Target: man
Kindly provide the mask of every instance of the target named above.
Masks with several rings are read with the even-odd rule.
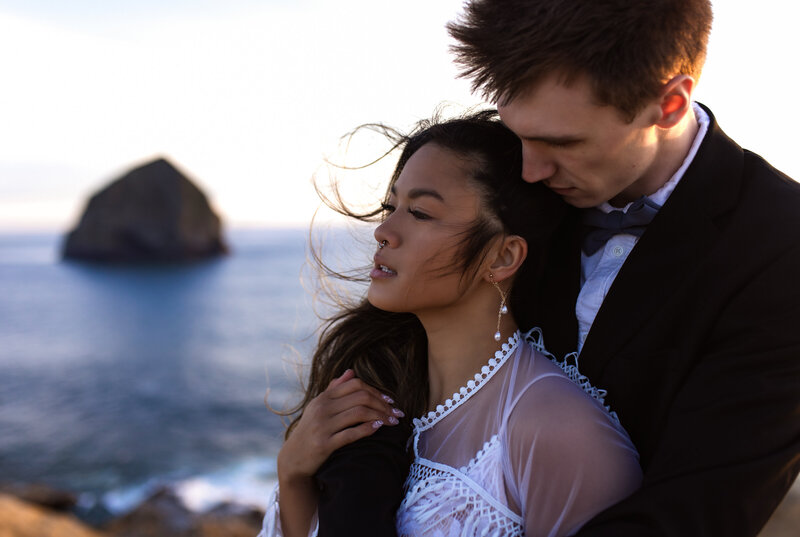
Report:
[[[800,249],[800,186],[725,136],[709,109],[690,101],[703,64],[712,15],[709,0],[471,0],[462,18],[449,25],[458,62],[484,95],[497,102],[502,120],[523,140],[524,180],[544,183],[578,209],[554,250],[538,303],[541,316],[530,321],[543,327],[545,345],[557,356],[578,350],[579,369],[595,385],[607,390],[606,402],[615,410],[639,450],[645,479],[639,491],[586,524],[578,536],[756,536],[796,477],[800,468]]]

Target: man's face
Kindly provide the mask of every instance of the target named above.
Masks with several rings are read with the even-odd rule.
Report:
[[[523,150],[523,179],[528,182],[542,182],[571,205],[582,208],[592,207],[608,200],[617,207],[654,192],[669,178],[663,176],[658,164],[659,133],[655,123],[661,117],[658,103],[650,104],[629,123],[615,107],[596,105],[588,80],[580,78],[568,86],[562,84],[555,76],[550,76],[530,92],[498,107],[502,121],[521,138]]]

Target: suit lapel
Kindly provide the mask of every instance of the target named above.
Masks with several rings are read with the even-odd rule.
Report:
[[[709,130],[692,163],[666,203],[656,216],[629,256],[616,278],[597,315],[581,352],[580,362],[582,372],[592,379],[600,379],[608,361],[618,354],[639,330],[677,290],[713,245],[718,233],[715,218],[733,208],[740,186],[743,163],[743,151],[720,131],[708,110],[711,121]]]

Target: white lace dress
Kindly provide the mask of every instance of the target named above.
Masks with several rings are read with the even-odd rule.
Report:
[[[539,331],[533,331],[527,344],[517,332],[458,393],[424,417],[414,421],[413,448],[415,457],[406,485],[406,494],[396,517],[399,536],[436,537],[491,536],[560,536],[574,533],[595,514],[633,492],[642,481],[637,451],[615,417],[603,405],[604,392],[590,387],[574,366],[554,363],[544,354]]]
[[[598,512],[629,495],[639,486],[642,477],[636,450],[616,418],[603,404],[605,392],[591,386],[587,378],[579,374],[576,364],[551,360],[542,346],[541,334],[536,328],[523,339],[518,331],[459,392],[425,417],[414,420],[413,448],[415,457],[406,484],[406,494],[397,514],[398,535],[422,537],[510,536],[523,535],[529,537],[570,535]],[[277,486],[269,503],[260,537],[281,537]],[[308,537],[317,536],[318,528],[316,517]]]

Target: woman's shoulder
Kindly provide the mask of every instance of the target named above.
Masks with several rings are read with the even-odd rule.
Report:
[[[542,347],[532,343],[523,337],[516,353],[507,365],[504,381],[508,392],[507,399],[514,405],[518,404],[520,398],[535,392],[540,389],[554,389],[553,386],[563,385],[563,389],[568,393],[573,390],[574,384],[566,373],[556,362],[553,356]]]
[[[507,408],[502,430],[507,453],[514,459],[533,457],[548,464],[569,464],[589,467],[595,464],[605,465],[633,478],[625,481],[635,482],[639,471],[638,454],[628,434],[620,424],[615,414],[608,409],[604,402],[605,392],[591,385],[586,378],[577,373],[577,369],[565,371],[564,363],[532,346],[527,365],[532,365],[534,382],[528,382],[517,393]]]
[[[616,414],[605,404],[606,391],[592,384],[590,380],[579,372],[577,355],[571,355],[562,359],[557,358],[546,350],[539,330],[535,329],[525,335],[526,344],[517,357],[509,376],[510,387],[505,415],[510,423],[518,421],[524,426],[541,428],[570,429],[575,427],[612,426],[621,430]]]
[[[593,386],[577,371],[577,357],[566,361],[557,359],[535,340],[530,345],[526,356],[520,355],[519,371],[527,380],[516,393],[508,412],[502,435],[504,460],[504,470],[511,496],[524,513],[526,532],[538,534],[559,526],[564,532],[570,532],[607,506],[631,493],[641,483],[641,471],[636,450],[627,434],[604,405],[603,398],[605,393]],[[543,505],[553,506],[552,510],[541,511]],[[534,519],[526,515],[532,512],[537,513]]]

